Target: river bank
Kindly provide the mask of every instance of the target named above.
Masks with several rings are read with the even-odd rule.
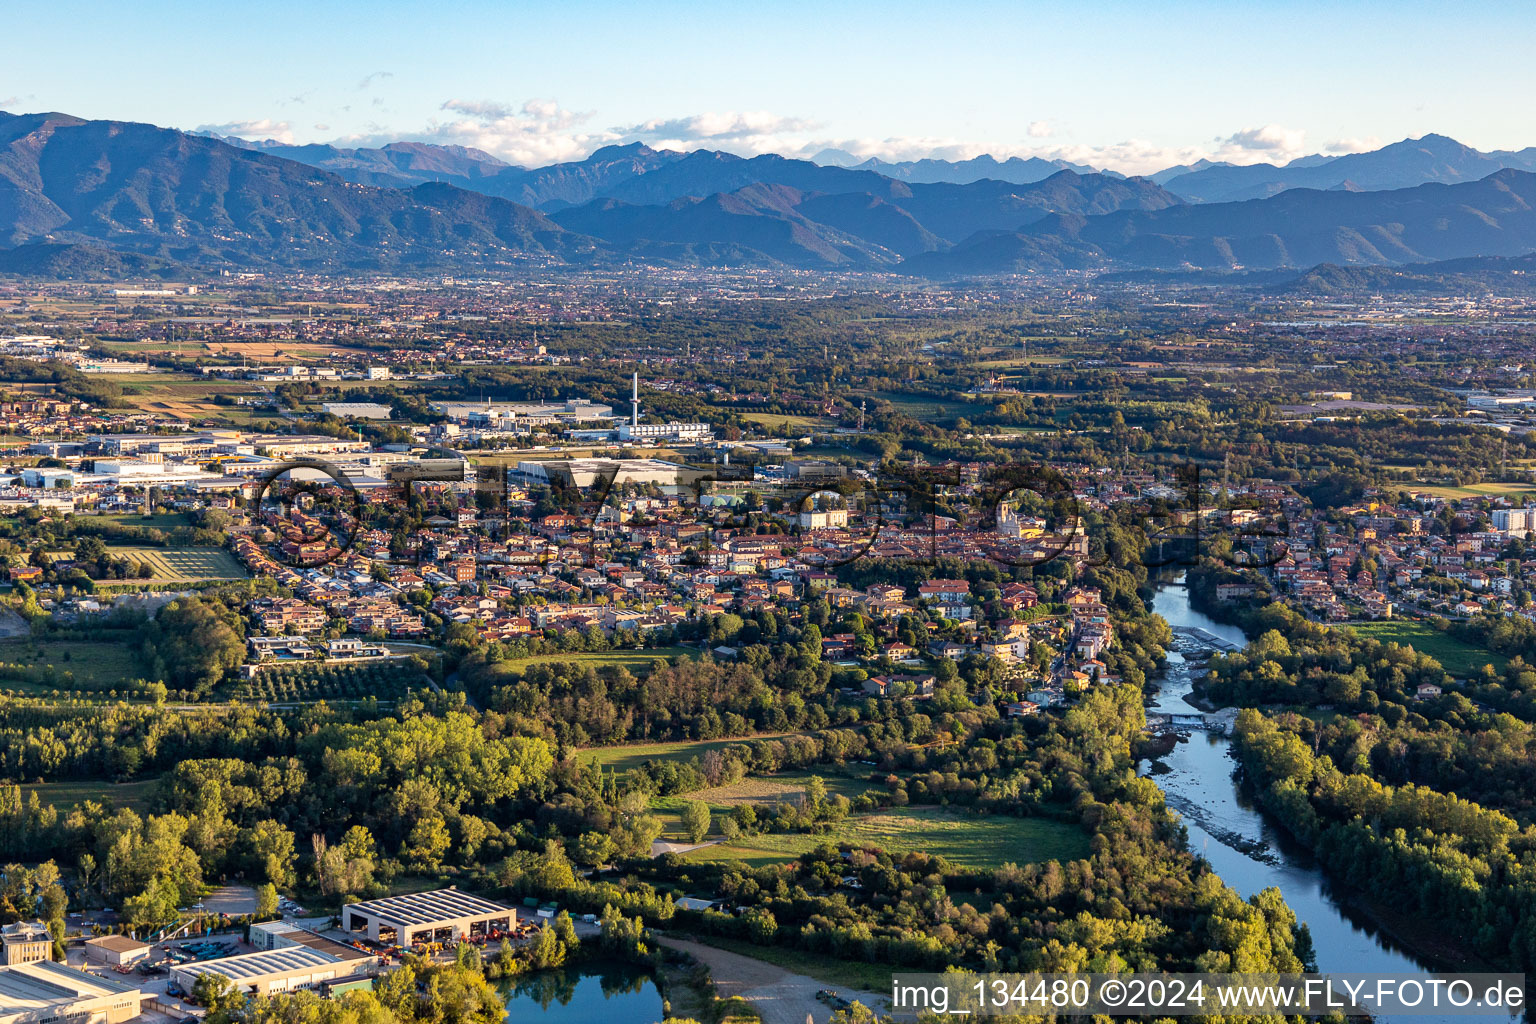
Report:
[[[1207,833],[1232,850],[1257,860],[1276,864],[1287,859],[1310,867],[1319,877],[1326,896],[1353,928],[1379,933],[1382,943],[1409,957],[1422,969],[1469,971],[1496,971],[1496,966],[1467,951],[1473,947],[1472,937],[1460,934],[1448,922],[1422,922],[1359,891],[1328,881],[1308,849],[1262,810],[1233,773],[1237,766],[1228,741],[1219,740],[1223,764],[1238,804],[1259,814],[1263,825],[1260,830],[1224,827],[1219,813],[1214,814],[1186,792],[1170,795],[1170,805],[1202,824]],[[1159,586],[1153,609],[1176,625],[1197,625],[1240,644],[1245,639],[1240,625],[1214,618],[1190,605],[1188,589],[1176,581]],[[1207,713],[1221,709],[1216,703],[1194,692],[1194,678],[1181,654],[1173,654],[1151,708],[1158,711],[1179,710],[1174,700]],[[1161,783],[1171,773],[1164,756],[1153,758],[1146,773]]]
[[[1346,973],[1421,974],[1446,967],[1467,971],[1482,967],[1448,944],[1443,924],[1429,925],[1406,920],[1360,894],[1332,884],[1309,851],[1267,816],[1241,788],[1227,736],[1197,732],[1177,744],[1169,753],[1141,761],[1141,773],[1157,782],[1171,806],[1184,818],[1192,851],[1204,857],[1223,880],[1246,897],[1274,885],[1311,933],[1318,971]],[[1189,607],[1187,590],[1180,584],[1164,584],[1157,589],[1152,609],[1175,626],[1198,626],[1237,644],[1247,641],[1238,627],[1216,621]],[[1156,713],[1184,713],[1203,704],[1191,699],[1194,677],[1182,653],[1171,651],[1148,710]]]

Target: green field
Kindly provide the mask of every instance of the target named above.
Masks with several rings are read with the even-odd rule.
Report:
[[[224,549],[207,547],[164,548],[129,546],[111,546],[110,551],[114,556],[131,558],[149,564],[154,570],[153,579],[172,581],[194,581],[248,578],[245,569]]]
[[[820,771],[805,770],[750,777],[733,784],[654,799],[650,809],[664,824],[663,838],[682,841],[681,816],[683,805],[694,800],[703,800],[715,815],[726,813],[738,804],[773,804],[781,800],[798,802],[803,799],[807,785],[814,774],[820,776],[829,795],[837,794],[852,799],[875,787],[866,780]]]
[[[116,808],[128,808],[138,811],[146,810],[158,784],[159,779],[149,778],[126,783],[118,783],[102,780],[77,780],[21,786],[24,801],[30,794],[35,791],[43,804],[51,804],[62,811],[75,807],[88,800],[104,803],[111,802]]]
[[[12,689],[33,694],[72,689],[97,690],[126,689],[127,681],[142,675],[134,651],[125,645],[111,642],[61,640],[8,644],[0,648],[0,689]],[[19,665],[29,670],[50,669],[55,679],[45,682],[19,678],[7,672],[3,665]]]
[[[120,526],[143,527],[149,529],[170,530],[178,527],[189,526],[190,522],[186,516],[180,513],[153,513],[148,516],[136,513],[114,513],[82,515],[75,517],[75,521],[83,526],[109,524]]]
[[[1006,862],[1025,863],[1054,859],[1067,861],[1089,855],[1089,839],[1077,826],[1048,819],[965,815],[934,808],[905,808],[883,812],[852,816],[835,825],[831,831],[822,835],[788,834],[757,835],[734,843],[705,847],[685,855],[690,859],[703,862],[742,861],[753,868],[786,862],[824,843],[875,846],[897,855],[920,851],[942,856],[959,866],[977,869],[992,869]]]
[[[1441,485],[1404,485],[1404,489],[1417,493],[1425,493],[1441,497],[1453,498],[1491,496],[1506,496],[1529,495],[1536,494],[1536,487],[1530,484],[1513,482],[1486,482],[1461,486]]]
[[[1395,643],[1411,647],[1436,659],[1452,675],[1464,677],[1479,673],[1485,664],[1491,663],[1501,672],[1507,663],[1507,658],[1437,631],[1423,623],[1411,620],[1396,619],[1359,624],[1350,627],[1362,636],[1371,638],[1383,643]]]
[[[594,758],[601,767],[614,769],[621,772],[639,766],[648,760],[663,760],[686,761],[695,757],[701,757],[707,751],[753,740],[770,739],[794,734],[788,733],[777,733],[727,739],[703,741],[688,741],[585,748],[578,752],[582,759]]]
[[[622,665],[638,675],[649,671],[656,662],[669,662],[676,657],[697,657],[700,652],[695,649],[674,646],[639,650],[619,650],[604,652],[591,652],[548,654],[519,659],[509,659],[501,664],[511,668],[522,669],[537,663],[573,663],[587,665],[597,668],[616,665]]]
[[[803,431],[811,431],[825,429],[835,425],[837,421],[825,418],[788,414],[760,412],[743,413],[743,418],[754,423],[771,428],[787,424],[792,430]]]
[[[916,418],[932,420],[947,420],[959,417],[972,417],[991,410],[991,405],[978,402],[954,402],[932,397],[894,392],[869,392],[870,396],[888,402],[899,411]]]

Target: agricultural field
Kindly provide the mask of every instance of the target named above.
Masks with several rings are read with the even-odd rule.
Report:
[[[271,341],[229,341],[212,341],[198,346],[211,355],[244,359],[265,363],[277,363],[293,361],[326,363],[339,357],[348,357],[367,354],[369,350],[339,346],[332,343],[309,343],[291,340]]]
[[[950,421],[960,417],[969,418],[988,412],[993,408],[990,404],[974,401],[949,401],[934,397],[896,392],[868,392],[869,397],[888,402],[899,411],[915,418],[934,421]]]
[[[803,799],[809,781],[814,774],[820,777],[829,795],[842,795],[851,800],[875,786],[866,780],[822,771],[791,771],[768,776],[748,777],[734,784],[653,799],[650,810],[663,823],[663,839],[680,840],[684,838],[681,822],[682,805],[695,800],[701,800],[708,804],[713,815],[721,814],[740,804],[772,804],[782,801],[798,803]]]
[[[143,674],[132,646],[117,643],[73,640],[27,641],[0,645],[0,690],[9,689],[26,694],[42,694],[55,690],[66,691],[78,689],[98,691],[125,690],[129,681]]]
[[[372,697],[385,701],[397,700],[414,688],[423,688],[427,684],[419,670],[405,661],[370,661],[358,663],[294,663],[266,668],[253,679],[241,681],[231,694],[234,700],[276,704],[305,703],[323,700],[359,701]]]
[[[1424,493],[1447,498],[1482,497],[1511,497],[1536,494],[1536,485],[1516,482],[1486,482],[1461,486],[1447,485],[1408,485],[1404,488],[1414,493]]]
[[[190,520],[182,513],[153,513],[147,516],[137,513],[114,513],[110,514],[99,514],[77,515],[75,521],[83,526],[107,524],[118,526],[139,527],[169,531],[178,527],[191,525]]]
[[[696,649],[673,646],[638,650],[619,650],[603,652],[558,653],[503,661],[503,665],[520,670],[537,663],[572,663],[589,665],[595,668],[618,665],[622,665],[635,674],[642,675],[650,671],[657,662],[668,662],[677,657],[695,658],[701,653]]]
[[[155,570],[152,579],[183,582],[248,578],[246,571],[227,551],[219,548],[200,547],[168,548],[125,546],[113,546],[108,549],[113,555],[130,558],[150,565]]]
[[[791,414],[760,412],[743,413],[743,418],[753,423],[769,428],[786,426],[795,431],[807,432],[828,429],[837,425],[838,421],[830,419]]]
[[[701,758],[707,751],[756,740],[767,740],[795,734],[791,733],[775,733],[728,739],[689,741],[585,748],[578,752],[582,759],[594,759],[599,766],[621,772],[638,767],[648,760],[666,760],[684,762],[694,758]]]
[[[704,862],[742,861],[752,868],[787,862],[825,843],[878,847],[898,856],[915,851],[940,855],[963,867],[989,870],[1006,862],[1025,863],[1047,860],[1071,860],[1089,855],[1089,838],[1078,826],[1049,819],[988,815],[972,816],[936,808],[919,807],[898,809],[848,817],[824,834],[764,834],[698,849],[686,855],[689,859]]]
[[[1436,659],[1453,676],[1466,677],[1480,672],[1485,664],[1493,664],[1496,670],[1502,671],[1507,663],[1507,658],[1440,632],[1423,623],[1411,620],[1395,619],[1357,624],[1350,627],[1357,633],[1384,643],[1395,643],[1413,648]]]
[[[213,400],[213,395],[220,394],[232,396],[254,394],[260,389],[247,382],[212,380],[176,374],[108,374],[101,377],[121,386],[126,400],[141,411],[195,420],[211,417],[226,417],[250,411],[243,407],[218,405]]]

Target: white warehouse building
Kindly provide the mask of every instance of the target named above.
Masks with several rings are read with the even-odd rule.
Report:
[[[210,973],[224,976],[239,992],[262,995],[315,987],[332,980],[349,976],[375,961],[370,957],[345,960],[305,945],[294,945],[224,958],[187,964],[172,968],[173,978],[182,991],[190,993],[198,977]]]

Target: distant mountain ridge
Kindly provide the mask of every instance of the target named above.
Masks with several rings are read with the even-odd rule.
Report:
[[[864,269],[897,267],[915,256],[947,249],[979,231],[1020,228],[1058,211],[1089,215],[1129,208],[1157,210],[1181,201],[1148,181],[1062,171],[1028,186],[985,180],[964,185],[905,183],[871,171],[831,167],[769,155],[749,159],[705,150],[683,155],[636,145],[600,150],[587,160],[529,171],[500,164],[479,151],[394,146],[371,150],[227,144],[221,140],[143,124],[84,120],[60,114],[0,115],[0,244],[87,246],[65,266],[112,266],[89,246],[102,247],[190,264],[332,266],[354,269],[477,265],[531,258],[574,264],[635,258],[665,262]],[[286,158],[293,152],[373,182],[404,182],[405,188],[351,181],[334,172]],[[539,202],[554,215],[491,193],[494,189]],[[59,254],[27,265],[61,265]]]
[[[1103,173],[1118,177],[1116,173],[1057,159],[1011,157],[1000,161],[989,154],[959,161],[951,161],[933,158],[891,162],[872,157],[859,162],[855,157],[846,163],[840,161],[852,155],[835,151],[825,151],[812,159],[817,163],[843,166],[855,170],[871,170],[891,178],[907,182],[965,184],[981,180],[992,180],[1026,185],[1045,179],[1062,170],[1070,170],[1080,174]]]
[[[65,114],[0,114],[0,272],[73,276],[169,273],[196,268],[259,266],[375,271],[643,263],[891,271],[941,278],[1064,271],[1248,273],[1334,265],[1351,268],[1485,257],[1522,257],[1536,249],[1536,174],[1505,167],[1479,179],[1383,190],[1393,174],[1450,178],[1475,173],[1491,156],[1436,138],[1345,158],[1311,158],[1285,165],[1286,174],[1326,174],[1319,188],[1289,188],[1267,198],[1192,204],[1150,178],[1061,169],[1034,182],[900,180],[862,165],[848,167],[768,155],[747,158],[709,150],[681,153],[635,144],[602,148],[584,160],[529,170],[507,165],[480,150],[402,143],[371,149],[241,143],[131,122],[89,121]],[[1204,163],[1175,174],[1168,182],[1218,175],[1267,171]],[[1317,274],[1318,288],[1370,278],[1341,271]]]
[[[838,192],[856,189],[881,193],[846,175],[865,172],[908,184],[971,184],[982,180],[1031,185],[1065,170],[1123,178],[1121,174],[1059,159],[981,156],[957,161],[929,158],[905,161],[861,159],[843,150],[824,150],[808,161],[773,155],[742,157],[722,151],[702,149],[686,153],[652,149],[639,142],[599,149],[585,159],[533,168],[512,167],[483,152],[463,147],[416,142],[394,142],[376,149],[344,149],[322,144],[299,146],[225,138],[227,142],[318,167],[359,183],[401,188],[437,180],[508,199],[549,212],[607,197],[634,203],[666,203],[685,196],[701,197],[758,184],[784,184],[795,188]],[[1228,202],[1273,196],[1291,188],[1389,190],[1429,183],[1475,181],[1504,168],[1536,171],[1536,147],[1515,151],[1481,152],[1444,136],[1431,134],[1366,152],[1331,156],[1316,153],[1282,164],[1238,164],[1206,160],[1167,168],[1145,176],[1185,201],[1195,203]],[[764,168],[779,162],[797,171],[764,173]]]
[[[600,254],[600,244],[569,233],[535,210],[435,182],[407,190],[359,185],[302,164],[206,138],[145,124],[86,120],[61,114],[0,115],[0,246],[22,246],[34,243],[102,245],[146,256],[211,265],[319,265],[378,268],[531,257],[581,261]]]
[[[1123,210],[1090,217],[1057,212],[1017,231],[988,233],[943,254],[928,254],[914,261],[913,272],[947,277],[1056,269],[1118,268],[1251,270],[1310,267],[1319,264],[1390,265],[1484,256],[1522,256],[1536,250],[1536,174],[1505,169],[1476,182],[1425,185],[1391,191],[1290,190],[1267,199],[1215,204],[1182,204],[1155,210]]]
[[[407,142],[393,142],[378,148],[341,148],[327,144],[290,145],[271,140],[255,141],[208,134],[235,147],[261,152],[333,172],[358,183],[395,187],[405,187],[435,181],[461,185],[490,178],[512,166],[485,152],[467,147]]]
[[[1328,158],[1304,157],[1282,166],[1265,163],[1245,165],[1215,164],[1167,177],[1164,171],[1152,177],[1170,191],[1193,203],[1226,202],[1263,198],[1294,188],[1328,189],[1346,187],[1366,191],[1399,189],[1432,182],[1454,183],[1479,180],[1502,169],[1536,170],[1536,147],[1518,151],[1483,153],[1447,137],[1433,134],[1402,141],[1372,151]]]

